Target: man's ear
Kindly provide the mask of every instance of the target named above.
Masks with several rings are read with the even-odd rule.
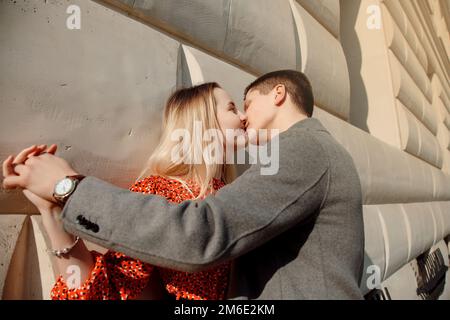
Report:
[[[274,89],[273,88],[275,95],[275,99],[274,104],[277,106],[281,106],[284,102],[286,100],[287,94],[285,85],[279,84],[277,85],[276,85]]]

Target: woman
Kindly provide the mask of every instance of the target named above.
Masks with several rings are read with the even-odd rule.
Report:
[[[233,166],[227,164],[226,155],[227,149],[245,145],[245,133],[246,117],[238,111],[235,105],[226,92],[217,83],[206,83],[201,85],[176,91],[169,99],[165,108],[161,140],[148,162],[139,179],[129,188],[133,192],[158,194],[175,203],[190,200],[200,199],[215,192],[234,178]],[[60,274],[51,292],[52,299],[130,299],[161,298],[160,283],[164,288],[166,293],[177,299],[224,299],[227,287],[230,264],[226,263],[212,269],[194,273],[180,272],[154,266],[113,251],[109,251],[103,255],[97,252],[88,250],[82,241],[65,232],[58,217],[62,209],[38,198],[25,189],[24,193],[41,211],[44,226],[54,249],[70,248],[69,252],[57,258],[57,267]]]

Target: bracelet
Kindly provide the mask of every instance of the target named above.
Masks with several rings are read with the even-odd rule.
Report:
[[[73,244],[68,247],[64,248],[60,250],[55,250],[47,249],[47,253],[48,252],[59,258],[60,258],[64,255],[69,253],[76,245],[78,242],[80,238],[77,236]]]

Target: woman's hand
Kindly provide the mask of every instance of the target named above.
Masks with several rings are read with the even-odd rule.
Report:
[[[28,200],[34,204],[41,214],[49,214],[53,211],[58,207],[58,205],[54,203],[41,198],[30,191],[24,188],[23,193]]]
[[[48,234],[52,240],[57,234],[62,235],[66,234],[63,228],[62,222],[60,218],[60,214],[63,209],[54,203],[41,198],[27,189],[24,189],[23,192],[26,198],[36,206],[41,214],[42,218],[42,222]]]

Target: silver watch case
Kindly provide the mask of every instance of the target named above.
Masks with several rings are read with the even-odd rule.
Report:
[[[65,200],[72,194],[76,187],[79,181],[76,179],[72,177],[65,177],[56,183],[54,188],[53,197],[60,203],[65,203]]]

